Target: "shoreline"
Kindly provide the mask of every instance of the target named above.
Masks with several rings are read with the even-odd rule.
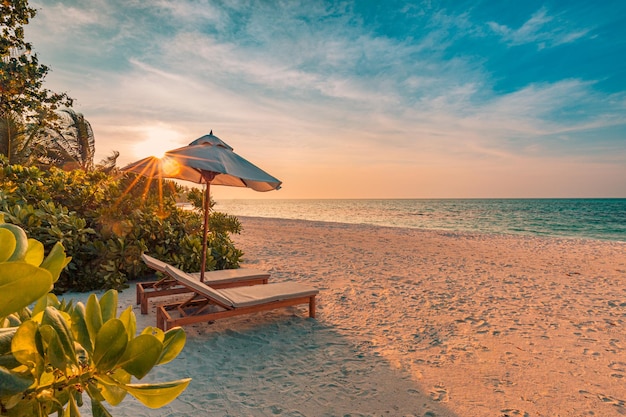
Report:
[[[284,220],[242,216],[243,233],[233,236],[236,247],[244,251],[244,266],[271,271],[270,283],[293,280],[320,288],[316,320],[306,319],[303,309],[289,308],[186,327],[187,345],[177,360],[158,368],[149,378],[162,381],[191,376],[192,384],[178,399],[162,409],[149,410],[130,399],[110,409],[115,416],[189,416],[193,415],[246,416],[473,416],[620,416],[626,414],[626,397],[623,392],[626,371],[626,244],[612,241],[440,231],[298,220]],[[134,286],[120,293],[120,310],[134,302]],[[156,323],[153,306],[146,317],[137,313],[138,329]]]
[[[433,228],[411,227],[403,225],[374,224],[368,223],[351,223],[339,221],[317,220],[291,218],[233,215],[241,220],[246,219],[250,221],[268,221],[287,222],[318,223],[323,226],[324,224],[348,227],[354,227],[392,229],[403,229],[420,232],[429,233],[434,233],[449,237],[464,236],[504,237],[537,239],[564,240],[588,241],[622,245],[626,245],[626,240],[620,240],[606,239],[582,236],[555,235],[519,232],[503,232],[455,229]]]
[[[626,208],[626,199],[428,199],[332,200],[283,200],[279,199],[263,200],[244,200],[219,200],[214,209],[240,217],[256,217],[338,222],[353,224],[368,224],[380,226],[449,231],[462,231],[482,233],[500,233],[561,238],[582,238],[596,240],[626,242],[626,230],[622,221]]]

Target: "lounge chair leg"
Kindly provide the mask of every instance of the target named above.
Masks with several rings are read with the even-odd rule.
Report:
[[[161,307],[159,307],[158,306],[156,316],[157,314],[157,328],[161,329],[161,330],[165,331],[164,326],[165,328],[165,319],[162,312]]]
[[[139,282],[136,286],[136,298],[137,296],[136,304],[140,304],[141,300],[141,296],[143,292],[140,284]]]
[[[315,305],[315,296],[311,296],[309,302],[309,317],[311,318],[315,318],[316,314]]]
[[[143,314],[148,314],[148,298],[144,295],[142,298],[140,303],[141,305],[140,310],[142,315]]]

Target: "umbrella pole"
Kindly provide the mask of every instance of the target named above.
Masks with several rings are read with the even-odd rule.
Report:
[[[204,197],[203,208],[204,219],[203,228],[203,237],[202,254],[201,261],[200,282],[204,282],[204,279],[206,266],[208,230],[208,222],[210,206],[210,185],[216,174],[212,172],[202,174],[205,180],[206,184],[205,199]]]

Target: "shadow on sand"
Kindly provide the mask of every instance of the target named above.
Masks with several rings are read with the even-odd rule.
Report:
[[[186,328],[188,336],[186,347],[175,361],[157,368],[147,379],[161,381],[190,376],[194,378],[187,390],[171,404],[158,410],[149,410],[130,397],[118,407],[109,408],[115,416],[309,416],[455,416],[452,412],[432,399],[406,374],[392,367],[386,360],[367,351],[366,347],[341,335],[320,321],[293,316],[287,311],[266,313],[262,317],[228,319],[228,329],[219,325],[200,324]]]

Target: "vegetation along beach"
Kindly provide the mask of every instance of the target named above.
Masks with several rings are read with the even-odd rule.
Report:
[[[0,417],[201,417],[626,417],[626,24],[626,2],[401,0],[203,1],[0,0]]]

